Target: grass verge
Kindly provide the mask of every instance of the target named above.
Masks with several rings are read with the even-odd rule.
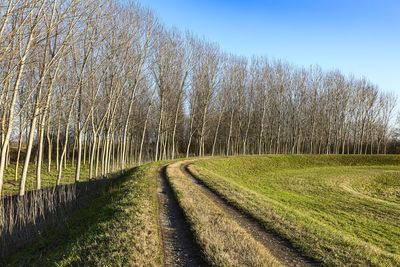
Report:
[[[10,266],[112,266],[157,266],[162,265],[162,247],[158,222],[158,211],[156,193],[156,185],[157,170],[160,163],[152,163],[135,168],[125,173],[122,177],[118,179],[109,193],[95,199],[89,206],[74,212],[66,222],[41,236],[33,245],[13,256],[9,261]]]
[[[256,241],[243,229],[234,221],[227,216],[224,212],[196,187],[180,170],[181,165],[188,162],[182,161],[170,165],[167,169],[167,176],[180,205],[182,207],[194,233],[209,263],[215,266],[280,266],[276,260],[265,247]]]
[[[274,231],[287,239],[306,255],[327,265],[355,265],[398,266],[400,262],[400,193],[400,156],[340,156],[302,155],[300,156],[249,156],[222,158],[197,162],[190,167],[191,171],[206,184],[234,205],[264,224],[266,228]]]

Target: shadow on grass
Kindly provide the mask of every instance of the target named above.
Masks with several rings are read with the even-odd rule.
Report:
[[[93,200],[75,210],[64,220],[48,231],[34,239],[33,243],[27,248],[16,253],[5,262],[11,266],[38,266],[43,265],[47,266],[60,265],[78,266],[87,265],[91,265],[97,262],[96,254],[100,253],[104,253],[104,248],[113,244],[107,243],[108,235],[112,234],[114,221],[121,219],[121,215],[127,206],[132,205],[132,203],[124,199],[133,186],[131,181],[135,180],[138,167],[128,171],[116,179],[108,186],[103,194],[94,198]],[[63,264],[66,260],[69,263]]]

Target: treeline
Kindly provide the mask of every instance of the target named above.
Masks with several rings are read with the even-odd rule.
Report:
[[[89,178],[102,175],[150,160],[158,160],[195,155],[219,155],[281,153],[385,153],[390,137],[389,121],[396,102],[393,96],[379,91],[377,86],[364,79],[345,76],[338,71],[326,72],[317,67],[299,68],[278,60],[269,60],[265,57],[246,58],[222,52],[217,45],[188,33],[183,34],[175,29],[166,29],[149,10],[136,3],[125,4],[110,0],[0,0],[0,112],[1,134],[0,159],[0,193],[3,184],[5,169],[15,163],[15,178],[20,184],[20,195],[24,195],[28,168],[36,168],[36,188],[41,188],[41,171],[58,170],[57,186],[62,182],[63,169],[67,161],[74,161],[76,165],[75,181],[79,182],[81,165],[89,164]],[[22,164],[22,171],[18,174],[18,164]]]

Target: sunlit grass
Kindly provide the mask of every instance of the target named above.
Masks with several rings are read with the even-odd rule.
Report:
[[[236,157],[196,162],[194,166],[200,178],[234,204],[264,223],[266,227],[273,230],[288,239],[307,255],[328,264],[351,264],[400,265],[400,156],[330,156],[304,155],[302,156],[258,156]]]
[[[4,180],[3,191],[5,195],[16,194],[19,190],[19,185],[22,171],[23,163],[19,163],[17,181],[15,181],[15,164],[10,164],[8,168],[4,171]],[[48,172],[48,167],[47,163],[43,163],[41,171],[41,186],[44,187],[51,186],[55,186],[58,175],[55,163],[51,164],[51,170],[52,171]],[[61,184],[67,184],[75,182],[75,177],[76,165],[68,161],[65,169],[63,163],[62,177]],[[36,164],[32,163],[29,166],[27,179],[26,184],[26,191],[36,189]],[[80,181],[87,181],[89,176],[89,164],[87,163],[85,164],[81,163]]]

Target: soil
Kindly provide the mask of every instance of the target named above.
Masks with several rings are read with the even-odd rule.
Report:
[[[164,264],[166,266],[207,266],[207,263],[204,261],[200,246],[196,242],[193,234],[185,219],[184,213],[174,196],[172,189],[167,180],[166,175],[167,165],[159,169],[158,186],[159,215],[163,242]]]

